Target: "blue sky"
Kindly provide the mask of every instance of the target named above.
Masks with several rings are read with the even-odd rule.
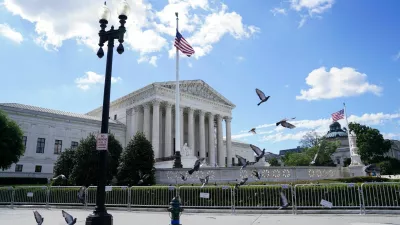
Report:
[[[274,152],[287,148],[296,147],[302,135],[313,129],[322,134],[326,132],[330,123],[330,114],[342,109],[342,103],[346,102],[349,120],[375,127],[390,139],[400,139],[400,105],[396,97],[400,95],[400,30],[399,0],[387,0],[383,5],[380,1],[312,0],[267,1],[263,0],[243,1],[226,0],[222,1],[187,0],[155,1],[128,0],[132,8],[127,25],[126,51],[122,55],[114,54],[113,75],[115,81],[112,86],[111,100],[115,99],[153,82],[175,80],[175,59],[170,56],[175,27],[174,12],[180,11],[180,31],[196,50],[195,58],[182,57],[180,61],[181,80],[202,79],[238,106],[233,111],[232,130],[233,138],[260,146]],[[0,90],[0,102],[14,102],[80,113],[85,113],[101,105],[103,93],[102,76],[105,70],[105,57],[99,60],[96,55],[98,38],[97,11],[103,1],[89,0],[84,3],[78,0],[73,0],[63,3],[47,0],[40,4],[19,0],[2,0],[0,7],[0,54],[2,86]],[[277,128],[271,125],[284,117],[294,117],[297,128],[292,130]],[[272,98],[257,108],[258,98],[255,93],[255,88],[259,88]],[[112,11],[110,24],[118,25],[116,10],[118,0],[106,2]],[[246,131],[257,126],[258,135],[252,135]]]

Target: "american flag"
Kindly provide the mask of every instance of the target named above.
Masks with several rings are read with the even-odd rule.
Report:
[[[332,118],[334,122],[341,119],[344,119],[344,109],[343,109],[339,111],[332,114],[331,113],[332,117]]]
[[[180,50],[181,52],[185,54],[189,57],[196,52],[194,50],[190,45],[183,37],[179,32],[177,29],[176,36],[174,46]]]

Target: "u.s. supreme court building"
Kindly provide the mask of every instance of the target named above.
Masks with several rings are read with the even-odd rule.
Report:
[[[143,132],[152,144],[156,162],[172,156],[175,152],[175,113],[179,113],[181,120],[180,134],[181,146],[187,143],[188,147],[192,149],[195,156],[200,157],[205,157],[209,166],[229,167],[238,162],[234,155],[238,154],[254,162],[254,154],[248,144],[231,140],[231,131],[232,111],[236,106],[202,80],[180,81],[180,109],[175,109],[175,81],[169,82],[156,82],[115,100],[110,103],[110,118],[109,129],[121,143],[124,148],[138,130]],[[24,156],[8,170],[0,172],[0,176],[27,177],[52,177],[54,163],[57,159],[58,155],[67,148],[75,149],[78,145],[81,138],[87,137],[89,133],[100,133],[102,106],[85,114],[66,112],[15,103],[0,103],[0,107],[8,116],[19,124],[24,133],[24,143],[26,148]]]

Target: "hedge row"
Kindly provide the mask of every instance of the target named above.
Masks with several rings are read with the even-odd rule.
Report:
[[[294,205],[299,208],[312,208],[321,207],[320,203],[322,199],[332,202],[334,208],[359,208],[363,201],[366,207],[394,207],[400,208],[400,183],[369,183],[361,187],[361,184],[331,184],[309,185],[300,185],[295,188],[288,185],[257,185],[242,186],[234,190],[233,186],[207,186],[203,188],[195,187],[181,187],[178,192],[176,187],[170,186],[136,187],[132,188],[124,187],[113,187],[111,191],[106,191],[106,203],[108,206],[155,207],[164,207],[168,206],[172,198],[179,194],[183,207],[202,207],[229,208],[234,205],[237,208],[278,208],[281,204],[280,195],[281,191],[285,194],[291,206]],[[80,187],[51,187],[49,190],[44,187],[17,187],[13,189],[5,187],[0,187],[0,204],[9,204],[13,200],[14,204],[48,204],[53,205],[57,204],[82,205],[77,198],[77,194]],[[94,205],[96,197],[96,187],[90,187],[87,192],[86,200],[88,205]],[[28,193],[32,193],[32,196],[28,197]]]

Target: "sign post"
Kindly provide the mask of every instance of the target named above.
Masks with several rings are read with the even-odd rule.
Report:
[[[97,135],[96,144],[96,149],[100,151],[106,150],[107,152],[108,148],[108,134],[102,134],[102,133]]]

